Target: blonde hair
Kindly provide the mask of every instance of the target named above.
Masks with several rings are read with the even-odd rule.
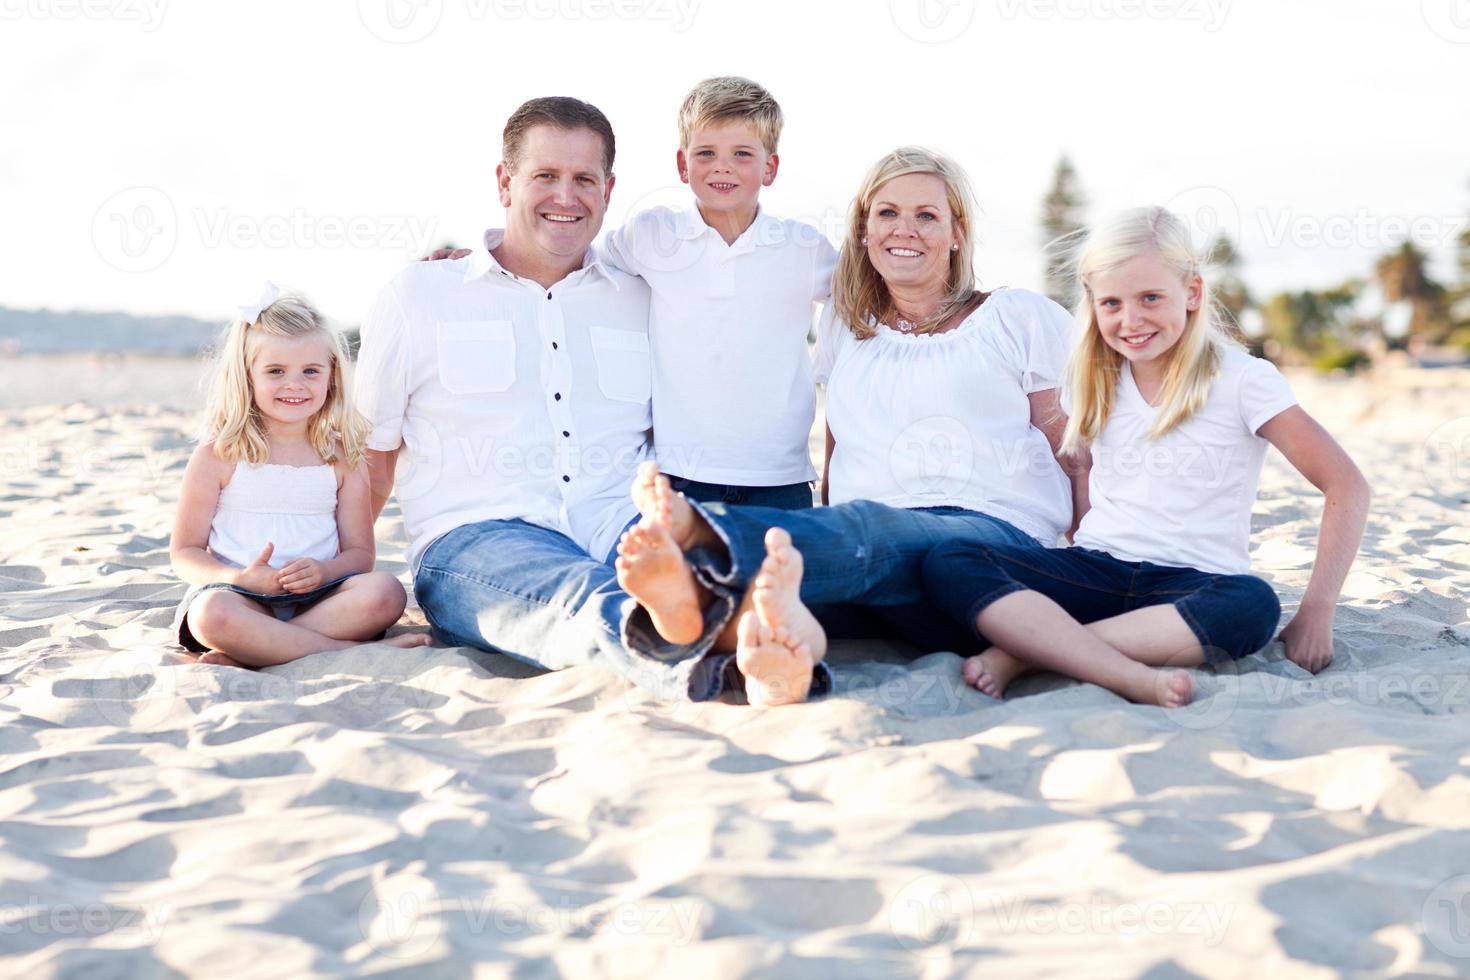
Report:
[[[1224,350],[1243,349],[1230,325],[1229,316],[1217,308],[1202,270],[1203,259],[1195,250],[1188,227],[1180,218],[1163,208],[1152,206],[1124,211],[1085,237],[1076,249],[1075,270],[1078,298],[1075,314],[1082,329],[1065,370],[1064,386],[1068,394],[1070,413],[1062,441],[1062,452],[1074,452],[1084,443],[1094,442],[1104,430],[1112,411],[1124,356],[1106,344],[1099,328],[1088,277],[1114,269],[1140,256],[1151,255],[1166,264],[1188,285],[1197,275],[1201,283],[1198,308],[1188,311],[1182,333],[1171,349],[1162,356],[1168,357],[1157,418],[1147,437],[1156,440],[1193,416],[1207,401],[1213,379],[1219,372]]]
[[[913,174],[931,174],[943,180],[958,248],[950,252],[946,284],[947,294],[939,309],[912,332],[929,333],[983,295],[977,288],[972,252],[973,216],[977,210],[967,177],[957,164],[942,154],[915,145],[895,149],[879,160],[867,173],[851,206],[845,238],[833,280],[833,300],[837,314],[860,341],[876,334],[875,322],[893,323],[897,313],[886,285],[869,260],[864,242],[869,212],[880,188],[895,178]]]
[[[694,129],[721,122],[737,120],[751,123],[767,154],[775,154],[783,125],[783,116],[780,106],[767,90],[753,81],[739,76],[721,76],[706,79],[698,83],[684,99],[679,112],[678,121],[681,149],[690,149]]]
[[[340,458],[355,467],[363,456],[369,427],[365,419],[354,410],[344,383],[342,364],[347,353],[341,337],[328,329],[323,316],[301,297],[283,296],[264,308],[253,324],[236,319],[227,329],[218,355],[206,413],[206,437],[214,440],[214,454],[224,462],[262,464],[270,456],[265,424],[255,403],[250,371],[261,337],[297,338],[319,335],[327,347],[331,359],[326,400],[309,421],[307,436],[314,450],[324,463],[335,463]]]

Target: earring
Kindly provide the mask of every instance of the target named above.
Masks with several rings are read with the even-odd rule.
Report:
[[[861,244],[865,246],[868,244],[868,238],[865,236],[861,238]]]
[[[951,251],[956,252],[959,250],[959,245],[956,243],[951,245]]]

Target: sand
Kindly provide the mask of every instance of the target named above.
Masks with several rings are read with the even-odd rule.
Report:
[[[93,364],[31,359],[0,363],[0,409],[0,749],[0,975],[290,977],[349,973],[512,976],[1197,976],[1463,975],[1470,972],[1470,526],[1470,377],[1463,373],[1395,371],[1367,380],[1293,378],[1303,402],[1345,442],[1377,491],[1366,542],[1338,612],[1335,664],[1314,679],[1270,648],[1228,673],[1197,672],[1198,704],[1172,714],[1054,677],[1024,678],[1003,703],[962,686],[956,654],[920,655],[886,643],[838,644],[836,694],[813,705],[775,709],[659,703],[613,676],[585,668],[549,674],[464,649],[363,646],[256,673],[185,663],[167,630],[183,585],[170,575],[167,547],[178,480],[192,441],[195,365],[169,361]],[[1320,497],[1273,453],[1256,513],[1255,562],[1293,611],[1310,571]],[[401,521],[392,505],[379,525],[381,566],[406,579]],[[412,605],[400,629],[424,621]]]

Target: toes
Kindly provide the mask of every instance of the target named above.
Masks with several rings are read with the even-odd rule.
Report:
[[[979,681],[983,674],[983,667],[978,656],[967,658],[962,667],[962,677],[969,684],[973,686],[978,686]]]
[[[741,615],[737,624],[737,641],[741,646],[752,647],[758,645],[761,625],[754,612],[747,612]]]

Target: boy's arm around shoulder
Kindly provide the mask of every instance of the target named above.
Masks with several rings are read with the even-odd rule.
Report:
[[[1280,412],[1259,427],[1258,434],[1272,443],[1307,480],[1324,493],[1325,498],[1315,562],[1298,611],[1281,635],[1289,659],[1313,673],[1327,666],[1332,660],[1332,623],[1341,588],[1361,543],[1372,493],[1360,470],[1333,437],[1302,408],[1295,405]]]

